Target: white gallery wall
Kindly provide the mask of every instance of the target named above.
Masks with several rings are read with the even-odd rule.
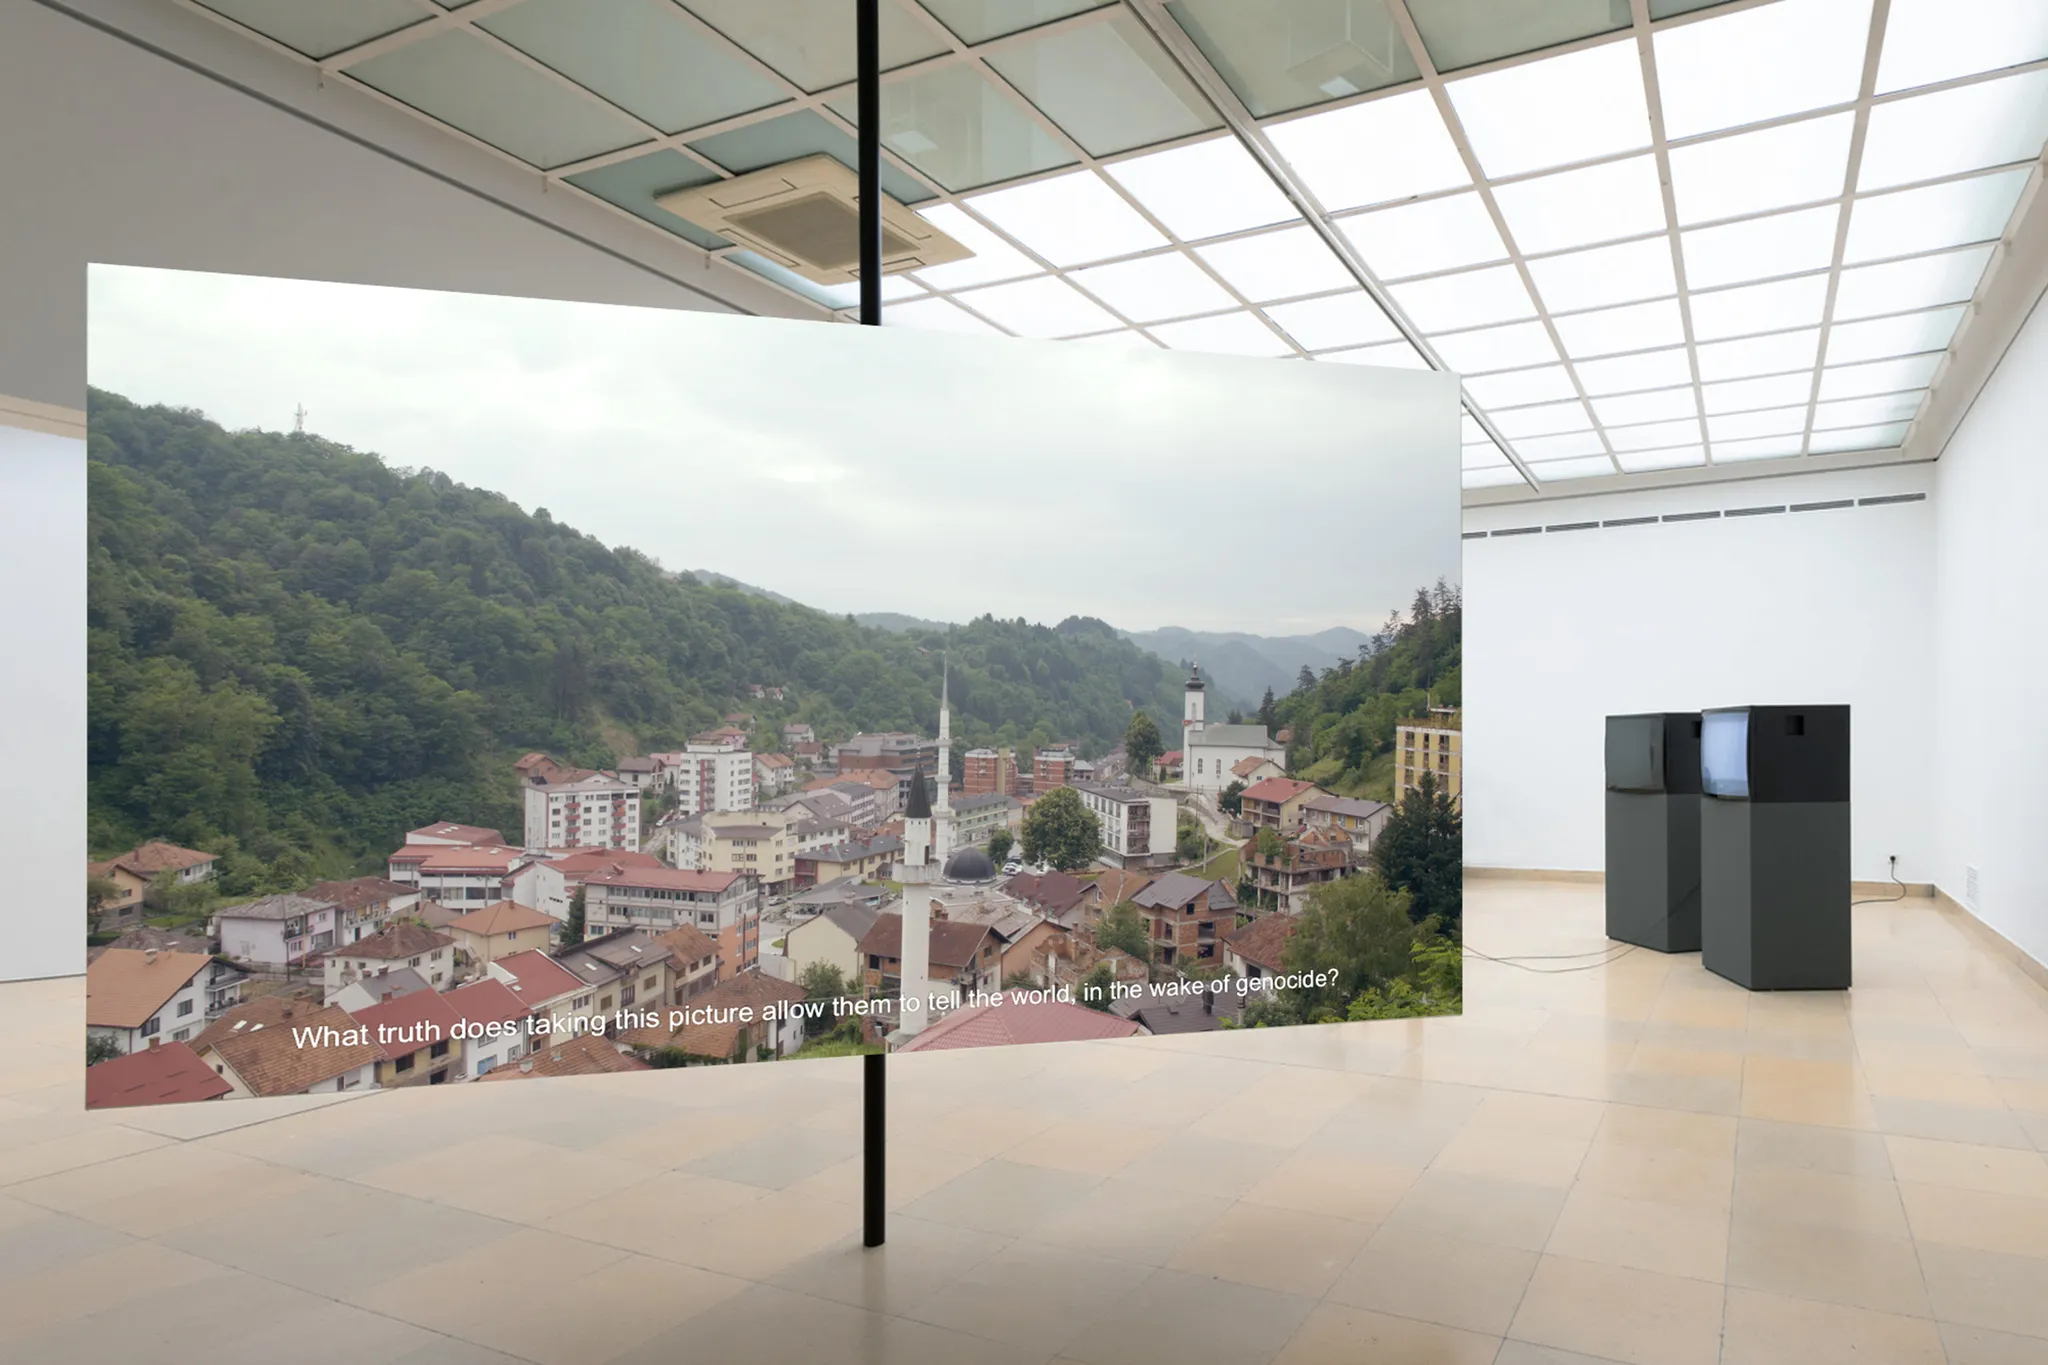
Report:
[[[1730,518],[1726,511],[1924,493],[1934,482],[1931,466],[1910,465],[1466,510],[1466,533],[1657,516],[1656,523],[1468,539],[1465,544],[1466,861],[1471,866],[1598,871],[1604,866],[1604,716],[1744,704],[1848,703],[1853,709],[1853,876],[1881,880],[1894,853],[1903,880],[1932,881],[1937,862],[1933,799],[1934,512],[1931,500]],[[1722,512],[1711,520],[1665,522],[1663,515]]]
[[[2040,962],[2048,963],[2048,669],[2048,317],[2038,305],[1936,466],[1933,487],[1937,621],[1933,650],[1936,702],[1932,717],[1936,883]]]

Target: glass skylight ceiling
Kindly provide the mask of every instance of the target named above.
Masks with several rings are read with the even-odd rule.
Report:
[[[1907,438],[2035,180],[2048,127],[2048,0],[1780,0],[1736,6],[1709,0],[1148,0],[883,0],[885,188],[976,253],[970,259],[889,280],[890,325],[1456,371],[1466,378],[1465,487],[1506,488],[1892,450]],[[853,25],[843,0],[531,0],[471,5],[445,0],[199,0],[206,11],[668,239],[846,316],[857,290],[811,284],[658,207],[661,194],[815,152],[853,159]]]

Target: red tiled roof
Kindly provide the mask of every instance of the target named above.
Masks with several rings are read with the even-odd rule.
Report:
[[[1017,1044],[1091,1040],[1134,1036],[1142,1030],[1138,1022],[1061,1000],[1025,1003],[1026,991],[1011,991],[1000,1005],[975,1006],[954,1011],[902,1046],[901,1051],[932,1051]]]
[[[757,1044],[773,1038],[777,1027],[761,1017],[770,1004],[788,1004],[807,998],[803,987],[752,971],[739,974],[689,1002],[687,1008],[744,1011],[748,1018],[688,1024],[671,1035],[665,1028],[631,1030],[619,1036],[633,1045],[654,1048],[674,1047],[693,1055],[717,1059],[731,1058],[737,1048],[742,1030]]]
[[[1225,946],[1250,963],[1270,971],[1281,971],[1284,965],[1284,950],[1298,923],[1294,915],[1271,913],[1262,916],[1224,936]]]
[[[86,1023],[91,1026],[131,1029],[141,1026],[212,962],[207,954],[124,949],[109,949],[87,965]]]
[[[221,1036],[206,1044],[258,1096],[273,1096],[303,1093],[311,1087],[377,1060],[382,1054],[375,1043],[346,1042],[300,1047],[294,1036],[295,1029],[333,1028],[342,1036],[358,1027],[353,1017],[338,1007],[329,1006],[294,1014],[289,1022],[265,1027],[253,1024],[241,1032]]]
[[[442,873],[472,872],[502,875],[514,869],[526,856],[522,850],[496,845],[478,845],[453,847],[431,847],[427,857],[421,861],[421,870]],[[400,852],[410,853],[410,849]]]
[[[659,868],[665,865],[654,855],[631,850],[598,848],[579,850],[548,860],[546,865],[562,874],[566,879],[577,880],[610,867],[615,867],[621,870]]]
[[[583,983],[574,974],[540,950],[534,949],[512,954],[496,960],[492,965],[494,969],[500,969],[514,977],[514,993],[530,1009],[581,989]]]
[[[500,901],[469,912],[450,922],[449,927],[478,935],[491,936],[513,933],[521,930],[546,927],[551,928],[557,921],[540,911],[509,901]]]
[[[366,906],[405,896],[418,896],[417,888],[375,877],[360,877],[343,881],[330,881],[315,883],[299,893],[309,899],[325,902],[346,910],[357,910]]]
[[[1272,777],[1255,784],[1242,793],[1242,799],[1261,801],[1279,805],[1295,798],[1305,791],[1314,790],[1315,784],[1297,779],[1282,777]]]
[[[987,925],[954,920],[935,920],[930,924],[929,959],[931,966],[957,970],[971,965],[990,931]],[[903,917],[897,912],[884,912],[857,944],[857,952],[864,956],[872,954],[891,959],[901,959]]]
[[[425,954],[437,949],[452,946],[454,940],[451,936],[414,924],[401,922],[391,924],[374,934],[345,945],[340,945],[328,950],[328,956],[346,958],[361,958],[388,961]]]
[[[106,868],[119,867],[145,879],[166,871],[179,871],[215,861],[218,856],[160,841],[149,841],[102,864],[88,865]]]
[[[654,868],[634,869],[586,877],[585,886],[596,885],[716,893],[724,892],[740,879],[740,874],[662,867],[658,863]]]
[[[461,1018],[441,996],[430,990],[421,990],[405,996],[375,1004],[353,1012],[353,1019],[371,1030],[370,1036],[383,1059],[394,1060],[412,1054],[433,1044],[450,1041]],[[409,1041],[378,1042],[385,1027],[410,1035]]]
[[[1097,883],[1083,880],[1063,872],[1053,871],[1042,875],[1018,874],[1003,885],[1006,892],[1041,908],[1057,913],[1063,913],[1073,908],[1091,893],[1100,893]]]
[[[459,1019],[466,1023],[504,1023],[521,1018],[528,1012],[526,1003],[504,983],[493,978],[485,978],[468,984],[446,993],[442,998]]]
[[[452,841],[470,845],[489,844],[502,844],[504,840],[500,830],[448,822],[443,822],[408,831],[407,844],[428,840],[440,842]]]
[[[96,1109],[208,1100],[230,1093],[232,1087],[200,1059],[190,1044],[171,1042],[104,1061],[86,1069],[86,1108]]]
[[[607,1074],[650,1069],[649,1064],[621,1052],[607,1039],[590,1035],[581,1035],[534,1050],[527,1058],[496,1067],[480,1079],[488,1082],[528,1078]]]

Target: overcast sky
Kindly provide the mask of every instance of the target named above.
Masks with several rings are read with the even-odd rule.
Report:
[[[1097,616],[1128,630],[1167,626],[1296,635],[1343,624],[1369,631],[1425,584],[1460,572],[1456,381],[1418,372],[975,337],[682,312],[94,265],[90,270],[89,383],[141,402],[196,407],[226,427],[288,430],[301,403],[309,430],[404,466],[434,468],[675,568],[710,569],[831,611],[897,611],[928,618]]]

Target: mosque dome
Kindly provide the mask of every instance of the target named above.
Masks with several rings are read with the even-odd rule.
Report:
[[[957,849],[947,858],[943,870],[943,877],[950,882],[980,882],[993,880],[997,874],[995,865],[985,850],[974,845]]]

